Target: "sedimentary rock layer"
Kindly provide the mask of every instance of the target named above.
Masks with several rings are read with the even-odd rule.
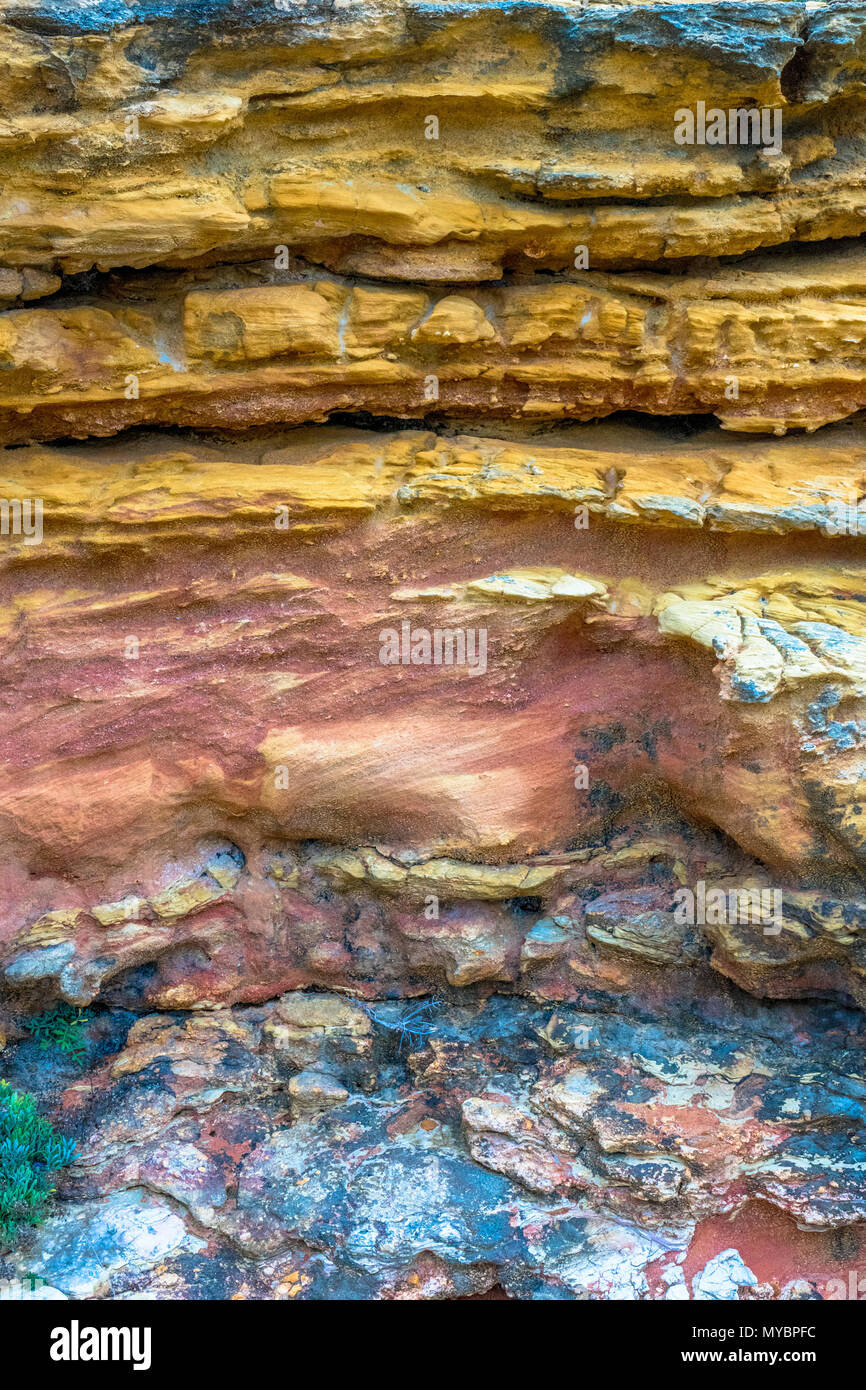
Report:
[[[439,1007],[433,1040],[407,1058],[400,1048],[401,1005],[365,1011],[345,996],[293,993],[257,1009],[146,1017],[132,1024],[120,1014],[103,1014],[90,1086],[71,1077],[65,1104],[87,1146],[64,1204],[13,1267],[79,1298],[142,1294],[172,1298],[431,1298],[480,1293],[497,1286],[517,1298],[737,1297],[838,1296],[839,1248],[860,1255],[856,1223],[864,1216],[861,1053],[862,1032],[826,1011],[802,1016],[818,1033],[792,1054],[761,1035],[783,1022],[760,1011],[733,1030],[699,1018],[688,1027],[546,1008],[511,999]],[[705,1231],[749,1198],[765,1203],[764,1224],[805,1249],[812,1286],[761,1260],[757,1275],[732,1248],[707,1261]],[[13,1076],[40,1084],[39,1051],[32,1043],[19,1052]],[[823,1131],[820,1149],[808,1139],[815,1124]],[[811,1234],[798,1238],[793,1217]]]
[[[789,242],[860,234],[864,215],[864,149],[859,117],[864,66],[863,5],[780,0],[771,4],[612,3],[430,4],[425,0],[365,0],[364,4],[301,0],[243,5],[31,5],[5,0],[1,8],[8,101],[0,134],[0,160],[9,201],[0,220],[0,250],[8,267],[57,272],[262,255],[281,242],[297,245],[334,269],[391,277],[470,282],[497,276],[504,265],[570,266],[575,242],[587,244],[594,264],[738,253]],[[771,159],[750,146],[677,147],[672,138],[675,111],[709,96],[720,109],[781,108],[785,119],[784,148]]]
[[[388,0],[49,5],[0,3],[0,611],[0,1072],[78,1142],[47,1224],[0,1249],[0,1274],[33,1274],[79,1297],[437,1298],[499,1292],[517,1298],[833,1298],[864,1247],[864,1021],[866,1006],[866,571],[865,6],[794,2],[682,4]],[[680,116],[732,111],[734,132],[779,130],[779,139],[680,143]],[[39,1046],[45,1016],[81,1036],[66,1055]]]
[[[864,252],[856,245],[787,259],[747,258],[707,275],[573,271],[559,276],[533,275],[498,286],[453,293],[426,287],[388,287],[275,269],[272,262],[176,276],[110,278],[85,296],[54,295],[46,307],[9,309],[0,315],[0,427],[11,442],[108,433],[141,423],[228,428],[326,418],[335,412],[358,411],[397,416],[425,416],[433,409],[464,415],[549,420],[565,417],[586,420],[619,411],[713,414],[728,428],[782,434],[791,426],[813,430],[866,405]]]

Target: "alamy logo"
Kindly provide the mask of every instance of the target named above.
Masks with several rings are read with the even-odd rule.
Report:
[[[24,1275],[17,1278],[0,1280],[0,1301],[57,1300],[66,1300],[66,1295],[61,1291],[47,1285],[45,1279],[37,1275]]]
[[[828,1300],[835,1300],[862,1301],[866,1296],[866,1278],[861,1277],[863,1272],[859,1269],[847,1271],[847,1282],[841,1278],[831,1278],[827,1283],[824,1290],[824,1297]]]
[[[5,536],[13,535],[24,537],[24,543],[33,545],[41,543],[43,536],[43,498],[27,499],[0,499],[0,535]]]
[[[676,905],[673,918],[680,925],[723,925],[750,924],[763,926],[763,934],[772,936],[781,934],[783,923],[783,895],[780,889],[737,888],[726,891],[720,888],[708,887],[701,879],[693,890],[687,887],[677,890],[674,896]]]
[[[694,111],[690,108],[679,108],[674,114],[674,140],[681,145],[736,145],[761,146],[774,155],[780,154],[782,149],[782,108],[733,108],[726,110],[712,107],[708,110],[704,101],[699,101]]]
[[[380,647],[379,660],[382,665],[466,665],[472,674],[485,674],[487,667],[487,632],[486,628],[440,629],[413,628],[408,621],[404,621],[399,632],[395,629],[385,629],[379,632]]]
[[[823,533],[829,536],[858,536],[866,534],[866,502],[845,502],[836,500],[827,504],[827,516],[822,528]]]
[[[134,1370],[148,1370],[151,1365],[151,1352],[152,1332],[150,1328],[130,1327],[81,1327],[78,1320],[72,1320],[69,1327],[55,1327],[51,1333],[50,1358],[55,1361],[132,1361]]]

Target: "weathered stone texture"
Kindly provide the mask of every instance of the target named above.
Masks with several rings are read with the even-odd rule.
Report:
[[[448,1299],[500,1290],[517,1299],[829,1298],[864,1246],[866,931],[866,256],[866,7],[860,4],[369,0],[49,5],[0,0],[0,970],[0,1071],[79,1142],[48,1223],[0,1261],[71,1297]],[[781,113],[781,146],[676,142],[677,112],[703,108]],[[62,1004],[87,1009],[85,1069],[40,1049],[26,1028],[35,1014]]]

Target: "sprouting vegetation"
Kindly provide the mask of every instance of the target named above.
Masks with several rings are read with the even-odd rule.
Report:
[[[24,1022],[24,1026],[38,1041],[42,1050],[55,1051],[67,1056],[79,1066],[83,1066],[87,1056],[87,1046],[83,1034],[91,1018],[85,1009],[73,1007],[65,1003]]]
[[[76,1146],[74,1142],[57,1134],[51,1122],[39,1114],[33,1095],[14,1091],[7,1082],[0,1080],[0,1245],[14,1245],[23,1227],[37,1225],[43,1220],[50,1205],[53,1192],[52,1179],[58,1170],[70,1163],[75,1156]]]

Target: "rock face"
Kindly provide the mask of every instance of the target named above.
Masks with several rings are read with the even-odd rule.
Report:
[[[444,1299],[499,1291],[519,1299],[846,1298],[866,1257],[866,412],[866,6],[853,3],[597,3],[593,0],[298,0],[74,5],[0,2],[0,643],[0,1073],[78,1143],[49,1221],[0,1256],[4,1276],[36,1275],[59,1297]],[[81,1064],[31,1037],[34,1015],[83,1008]]]

